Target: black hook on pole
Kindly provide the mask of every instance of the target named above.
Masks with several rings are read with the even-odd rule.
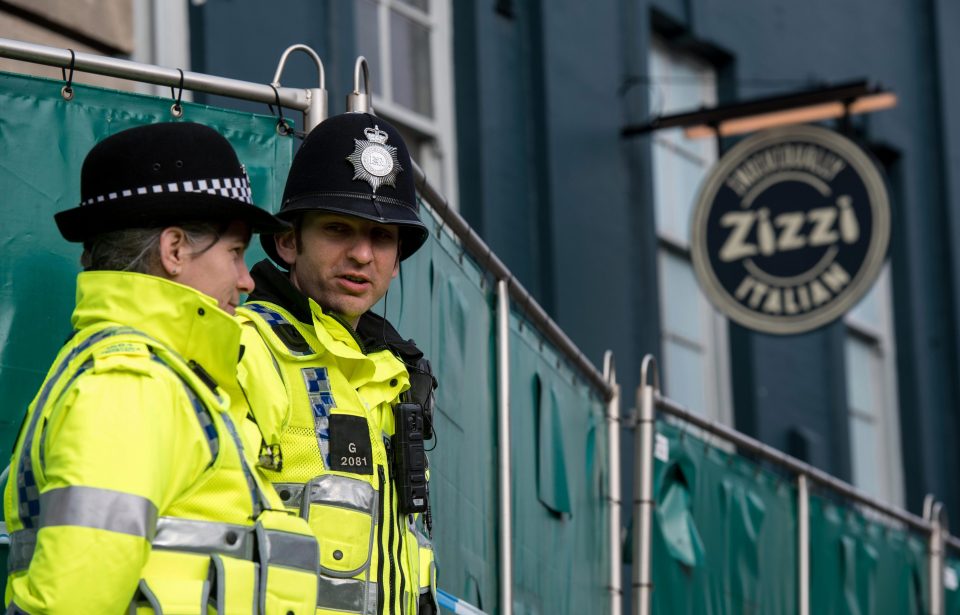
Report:
[[[171,113],[174,117],[179,118],[183,116],[183,109],[181,103],[184,84],[184,73],[182,69],[178,68],[180,76],[178,89],[176,92],[171,85],[171,96],[175,101],[171,108]]]
[[[283,136],[293,135],[295,131],[289,124],[283,115],[279,91],[275,85],[271,84],[270,86],[275,93],[275,103],[278,110],[274,112],[273,105],[269,104],[267,105],[273,115],[275,112],[278,117],[278,121],[276,127],[277,133]]]
[[[63,79],[66,83],[61,89],[61,94],[64,99],[68,101],[72,100],[74,96],[74,92],[72,86],[72,82],[74,74],[76,56],[74,50],[68,49],[71,55],[69,67],[69,77],[67,74],[66,69],[61,68]]]

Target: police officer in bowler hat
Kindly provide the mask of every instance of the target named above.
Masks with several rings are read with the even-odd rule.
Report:
[[[243,259],[252,231],[282,232],[287,225],[253,204],[247,174],[227,140],[209,127],[183,122],[134,127],[101,140],[82,163],[80,205],[54,216],[64,239],[85,245],[70,338],[60,350],[27,414],[17,442],[4,499],[5,520],[10,531],[9,575],[5,595],[8,613],[208,613],[313,613],[316,599],[319,547],[307,524],[285,512],[272,486],[259,475],[253,458],[247,460],[225,388],[235,385],[242,328],[232,316],[242,294],[255,288]]]

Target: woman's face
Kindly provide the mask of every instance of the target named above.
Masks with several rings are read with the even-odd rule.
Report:
[[[178,265],[171,272],[170,278],[177,282],[191,287],[215,299],[221,309],[233,315],[242,294],[249,294],[255,286],[244,259],[245,252],[250,240],[251,234],[248,224],[235,220],[217,239],[210,237],[206,242],[202,241],[197,244],[185,246]],[[207,242],[216,240],[212,245]]]

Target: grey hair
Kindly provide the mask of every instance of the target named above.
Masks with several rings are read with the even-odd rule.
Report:
[[[84,244],[84,250],[81,256],[81,265],[85,271],[126,271],[149,274],[156,272],[160,266],[160,238],[164,229],[169,227],[139,228],[118,230],[99,234]],[[196,255],[201,254],[216,244],[227,225],[209,222],[192,222],[176,225],[184,231],[187,242],[191,245],[197,245],[206,240],[211,240],[207,245],[192,254]]]

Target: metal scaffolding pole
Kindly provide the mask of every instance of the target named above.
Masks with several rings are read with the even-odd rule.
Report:
[[[176,68],[167,68],[99,55],[79,52],[72,54],[70,50],[0,38],[0,57],[69,69],[73,55],[73,66],[76,71],[103,75],[141,82],[172,87],[180,87],[181,71]],[[279,103],[285,107],[306,112],[312,104],[307,90],[281,87],[275,92],[271,86],[188,71],[183,71],[183,89],[276,105],[279,91]]]
[[[510,308],[507,281],[499,280],[497,286],[498,307],[497,312],[498,383],[499,422],[498,427],[499,469],[500,577],[500,615],[512,615],[512,509],[511,486],[510,424],[509,331]]]
[[[620,615],[623,595],[620,549],[621,533],[621,508],[622,504],[620,462],[620,389],[617,382],[614,358],[612,351],[607,351],[604,356],[604,366],[603,375],[613,393],[607,404],[606,416],[608,443],[607,459],[608,465],[608,541],[610,573],[610,583],[609,587],[611,615]]]
[[[652,520],[654,509],[653,485],[655,422],[655,401],[659,393],[659,376],[655,359],[652,355],[646,355],[641,366],[640,384],[637,391],[637,422],[635,434],[635,448],[634,453],[636,462],[634,504],[634,521],[635,527],[633,548],[634,558],[633,602],[635,611],[638,615],[649,615],[651,611],[652,583],[651,552]]]
[[[798,591],[799,615],[809,615],[810,593],[809,551],[810,539],[809,496],[808,480],[805,473],[797,476],[797,510],[798,532],[797,548],[798,558]]]
[[[928,546],[929,601],[928,606],[930,615],[944,615],[944,585],[943,581],[944,567],[944,540],[946,532],[943,504],[937,501],[932,494],[927,494],[924,503],[924,518],[931,524]]]

